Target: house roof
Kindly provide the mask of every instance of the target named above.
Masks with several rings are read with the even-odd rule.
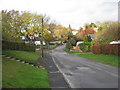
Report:
[[[85,33],[88,34],[94,34],[95,32],[93,27],[89,27],[91,28],[85,29]]]
[[[81,29],[80,32],[86,34],[94,34],[96,31],[95,32],[93,27],[92,27],[85,29]]]

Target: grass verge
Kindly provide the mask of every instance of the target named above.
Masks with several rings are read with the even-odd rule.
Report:
[[[48,74],[46,70],[40,68],[36,68],[29,65],[26,65],[26,64],[15,61],[10,60],[6,58],[2,58],[3,64],[2,63],[3,68],[2,66],[3,71],[2,74],[3,78],[2,76],[3,79],[2,84],[3,84],[3,88],[50,88],[49,83]]]
[[[112,65],[112,66],[120,66],[120,62],[118,63],[118,60],[120,59],[120,57],[117,56],[114,56],[114,55],[97,55],[97,54],[78,54],[78,56],[83,57],[83,58],[87,58],[87,59],[94,60],[94,61],[97,61],[102,63],[104,63],[109,65]],[[119,64],[119,65],[118,65]]]
[[[4,51],[2,52],[3,54],[11,56],[19,59],[24,60],[28,62],[36,64],[37,59],[41,56],[40,53],[41,52],[29,52],[23,51],[11,50],[7,50],[9,51]]]

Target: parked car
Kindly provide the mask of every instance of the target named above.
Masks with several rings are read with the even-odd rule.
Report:
[[[35,41],[35,45],[41,45],[41,42],[39,41]],[[47,45],[46,44],[43,40],[43,45]]]
[[[77,47],[79,44],[85,42],[83,41],[78,41],[76,44]]]
[[[120,40],[118,41],[113,41],[108,44],[120,44]]]

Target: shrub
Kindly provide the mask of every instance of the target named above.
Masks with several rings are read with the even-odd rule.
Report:
[[[2,41],[2,49],[5,50],[16,50],[29,51],[35,51],[36,47],[35,45],[26,44],[24,43],[12,42],[6,41]]]
[[[85,34],[83,38],[84,42],[91,42],[92,41],[91,36],[86,35]]]
[[[68,41],[66,44],[66,48],[70,50],[72,47],[71,43]]]
[[[70,38],[69,41],[73,47],[74,46],[76,45],[76,41],[74,37],[72,38]]]
[[[91,50],[91,44],[92,46],[91,42],[83,42],[85,43],[81,43],[78,45],[83,52],[90,52]]]

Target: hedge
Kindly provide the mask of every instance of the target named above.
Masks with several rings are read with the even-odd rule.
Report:
[[[6,41],[2,41],[2,49],[5,50],[16,50],[29,51],[34,51],[35,53],[36,46],[34,45],[27,44],[23,43],[13,42]]]
[[[92,48],[92,52],[95,54],[108,54],[120,56],[120,49],[119,51],[120,47],[120,44],[102,44],[100,45],[93,45]]]
[[[91,42],[83,42],[85,43],[81,43],[78,45],[83,52],[91,52],[91,46],[92,46]]]
[[[70,50],[72,48],[72,44],[68,41],[66,44],[66,48]]]

